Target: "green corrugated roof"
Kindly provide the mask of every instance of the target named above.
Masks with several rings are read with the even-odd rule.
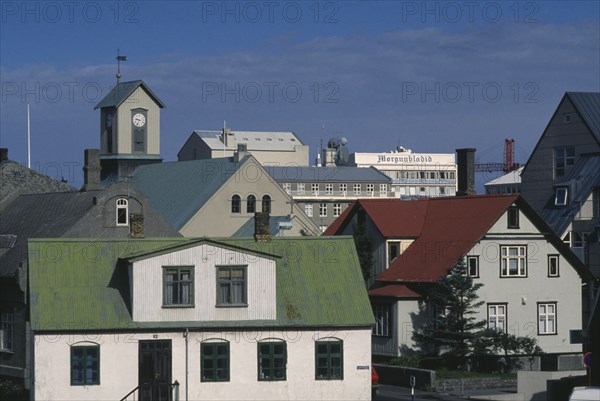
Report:
[[[174,248],[199,246],[203,240],[186,238],[161,239],[83,240],[34,239],[29,241],[29,260],[31,320],[33,329],[37,331],[89,331],[141,328],[149,329],[231,327],[288,327],[371,326],[374,321],[353,241],[351,237],[281,237],[266,243],[257,243],[249,239],[211,239],[206,241],[215,246],[233,247],[274,257],[277,265],[276,270],[277,320],[189,322],[133,322],[131,316],[129,302],[129,281],[125,259],[132,258],[139,259]]]
[[[158,104],[160,108],[166,108],[164,104],[150,89],[142,80],[136,80],[134,81],[120,82],[95,106],[94,110],[105,107],[119,107],[140,85],[144,89],[153,100]]]

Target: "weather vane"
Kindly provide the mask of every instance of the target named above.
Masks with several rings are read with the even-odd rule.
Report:
[[[118,63],[118,70],[116,76],[117,83],[118,85],[121,77],[120,68],[120,62],[123,61],[127,61],[126,58],[126,56],[122,55],[120,55],[120,49],[117,49],[117,55],[116,59]]]

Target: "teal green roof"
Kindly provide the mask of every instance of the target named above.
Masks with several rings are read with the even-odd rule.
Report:
[[[113,240],[81,239],[33,239],[29,241],[30,309],[33,331],[89,331],[141,329],[279,327],[370,327],[374,322],[372,312],[352,238],[337,236],[333,237],[280,237],[266,243],[258,243],[250,239],[197,239],[183,238],[161,239],[117,239]],[[277,316],[276,320],[164,322],[133,322],[130,311],[130,283],[126,266],[129,260],[139,260],[160,253],[167,253],[183,247],[197,246],[203,242],[209,242],[213,245],[239,249],[273,258],[276,262]]]
[[[141,85],[144,89],[153,100],[158,104],[160,108],[166,108],[164,104],[150,89],[142,80],[134,80],[136,81],[119,82],[94,108],[94,110],[99,108],[108,107],[118,107]]]
[[[224,184],[228,180],[232,177],[245,162],[249,156],[237,162],[231,158],[222,158],[186,161],[159,163],[144,165],[137,167],[133,175],[133,182],[149,199],[152,207],[173,227],[180,230]]]

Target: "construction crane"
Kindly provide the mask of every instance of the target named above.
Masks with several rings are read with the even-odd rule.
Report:
[[[520,167],[520,164],[514,161],[515,139],[505,139],[504,159],[504,163],[475,163],[474,167],[476,172],[497,172],[501,171],[507,173],[516,170]]]

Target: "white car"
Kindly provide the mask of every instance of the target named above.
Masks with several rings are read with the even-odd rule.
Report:
[[[569,400],[570,401],[587,401],[591,400],[596,401],[600,400],[600,387],[574,387]]]

